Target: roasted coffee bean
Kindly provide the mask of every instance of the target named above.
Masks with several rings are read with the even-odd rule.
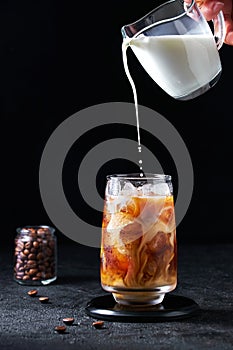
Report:
[[[33,242],[33,247],[37,249],[39,247],[39,243],[36,241]]]
[[[27,231],[31,234],[34,234],[36,231],[37,230],[32,227],[28,227],[30,228],[25,228],[23,229]]]
[[[46,254],[49,258],[50,257],[53,255],[53,251],[49,248],[46,248]]]
[[[55,242],[51,240],[48,242],[49,247],[53,249],[55,245]]]
[[[56,332],[60,333],[64,333],[66,330],[66,326],[57,326],[54,328]]]
[[[32,281],[39,281],[40,279],[40,277],[34,276],[36,277],[32,277]]]
[[[26,242],[25,245],[25,249],[30,249],[32,244],[30,243],[32,242]]]
[[[16,262],[15,269],[16,270],[18,270],[22,265],[20,263]]]
[[[46,297],[39,297],[39,301],[42,303],[48,303],[49,299],[49,298],[45,296]]]
[[[74,321],[74,318],[63,318],[63,322],[67,325],[72,325]]]
[[[96,329],[100,329],[103,328],[104,324],[104,321],[96,321],[92,323],[92,326],[96,328]]]
[[[41,228],[37,230],[37,234],[40,235],[45,235],[47,231],[46,229],[42,228]]]
[[[24,280],[29,280],[30,278],[30,276],[29,275],[25,275],[22,277],[22,280],[26,281]]]
[[[31,259],[27,261],[27,265],[30,266],[36,264],[36,261],[35,260],[31,260]]]
[[[35,275],[38,271],[39,270],[32,268],[34,269],[30,269],[29,271],[29,275]]]
[[[42,260],[44,258],[44,254],[41,252],[37,254],[36,259],[38,260]]]
[[[45,272],[45,266],[43,265],[38,265],[38,269],[43,272],[44,270]]]
[[[27,259],[27,257],[22,251],[19,256],[21,260],[23,260]]]
[[[26,293],[30,296],[36,296],[38,294],[38,290],[34,289],[32,290],[30,290]]]
[[[17,272],[17,277],[23,277],[24,276],[24,272]]]
[[[28,259],[31,260],[35,260],[36,256],[35,254],[31,253],[28,255]]]
[[[19,251],[23,250],[24,248],[24,243],[23,242],[18,240],[17,243],[16,249]]]
[[[15,255],[17,255],[20,251],[21,253],[22,249],[18,247],[16,247],[15,250]]]

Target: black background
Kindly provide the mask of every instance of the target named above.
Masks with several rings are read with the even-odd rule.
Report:
[[[2,135],[2,222],[1,239],[2,243],[12,243],[16,227],[23,225],[42,224],[56,225],[51,222],[43,206],[40,195],[38,177],[40,159],[45,145],[51,134],[60,123],[73,114],[85,108],[96,104],[108,102],[133,102],[132,91],[123,69],[121,46],[122,41],[121,30],[122,26],[135,20],[154,8],[154,1],[138,2],[127,0],[91,2],[65,1],[4,1],[0,2],[0,79]],[[194,168],[195,187],[191,204],[185,217],[177,229],[180,242],[232,243],[232,175],[231,171],[233,116],[231,83],[232,77],[233,47],[224,44],[220,51],[223,70],[220,80],[212,89],[202,96],[188,102],[176,101],[161,90],[143,70],[132,56],[129,57],[131,73],[138,88],[139,103],[155,110],[168,119],[175,127],[183,139],[190,153]],[[69,202],[88,219],[88,213],[84,206],[80,206],[78,190],[72,187],[77,176],[76,169],[72,165],[80,155],[77,150],[88,151],[92,139],[92,147],[105,138],[109,130],[102,127],[83,135],[78,146],[68,155],[64,171],[64,185]],[[125,172],[134,170],[132,163],[115,160],[105,165],[99,171],[97,177],[103,180],[106,173]],[[136,137],[135,130],[116,128],[114,137]],[[65,242],[69,239],[60,232],[56,232],[60,240]],[[158,146],[153,138],[146,138],[152,149],[154,141],[158,151]],[[174,171],[164,165],[165,160],[160,161],[167,171]],[[103,182],[98,190],[103,193]],[[100,218],[96,217],[95,221],[99,224]]]

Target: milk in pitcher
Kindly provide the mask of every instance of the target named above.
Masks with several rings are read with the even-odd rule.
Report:
[[[154,81],[171,96],[177,99],[184,99],[185,96],[205,86],[218,80],[222,68],[215,42],[213,36],[207,34],[205,35],[175,35],[147,36],[141,35],[130,40],[129,45],[143,67]]]

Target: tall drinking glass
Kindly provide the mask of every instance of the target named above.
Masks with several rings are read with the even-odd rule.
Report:
[[[175,289],[177,282],[176,228],[174,206],[173,192],[171,176],[162,174],[147,174],[143,177],[138,174],[118,174],[107,176],[103,217],[100,259],[101,285],[104,290],[111,293],[117,303],[130,306],[148,306],[162,303],[165,294]]]

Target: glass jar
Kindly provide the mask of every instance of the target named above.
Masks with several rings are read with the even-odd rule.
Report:
[[[17,235],[15,239],[14,264],[14,278],[17,283],[24,285],[46,285],[56,280],[57,276],[57,240],[54,234],[55,230],[54,227],[41,225],[39,226],[26,226],[17,228]]]

